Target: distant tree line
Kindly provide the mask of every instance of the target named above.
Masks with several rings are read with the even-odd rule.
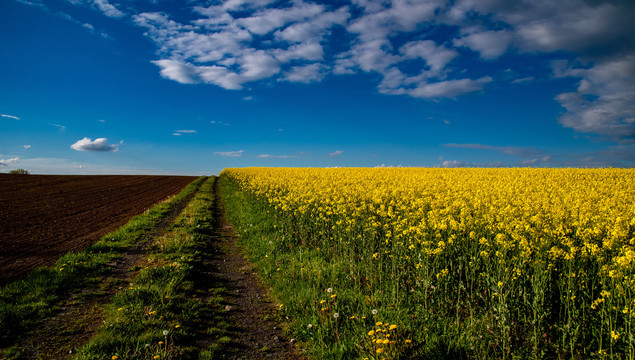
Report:
[[[19,169],[12,170],[8,173],[10,174],[27,175],[31,174],[28,172],[30,171],[21,168]]]

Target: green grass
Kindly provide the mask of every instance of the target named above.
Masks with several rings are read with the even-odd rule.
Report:
[[[224,352],[231,341],[230,325],[223,314],[225,289],[201,272],[208,253],[213,215],[213,178],[209,178],[201,187],[197,195],[184,210],[166,234],[153,239],[145,266],[127,288],[116,295],[106,309],[105,324],[91,341],[78,352],[76,359],[160,359],[211,359],[220,352]],[[196,340],[204,336],[208,338],[209,348],[199,350]]]
[[[57,304],[67,297],[70,293],[79,289],[98,285],[108,273],[109,264],[120,258],[122,253],[140,241],[146,233],[154,227],[170,210],[177,202],[196,191],[198,186],[205,178],[201,177],[189,185],[177,195],[132,219],[125,225],[116,231],[106,235],[98,242],[82,251],[75,253],[69,253],[63,256],[51,267],[38,268],[24,279],[10,283],[0,288],[0,344],[2,348],[11,347],[19,337],[23,335],[29,330],[37,326],[41,319],[51,314]]]

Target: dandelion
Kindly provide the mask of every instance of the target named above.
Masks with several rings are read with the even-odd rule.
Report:
[[[332,293],[333,289],[332,288],[328,288],[327,291],[327,293]]]
[[[372,313],[373,315],[377,315],[378,314],[378,310],[374,309],[373,308]]]
[[[162,345],[165,343],[163,341],[159,341],[158,344],[158,345]]]
[[[376,351],[377,354],[380,354],[384,351],[383,348],[378,348]]]
[[[167,336],[169,332],[167,331],[169,330],[163,330],[163,335],[166,336]]]
[[[113,360],[117,360],[118,358],[119,357],[115,355],[110,358]]]
[[[339,313],[335,313],[334,312],[333,317],[337,319],[339,317]]]
[[[374,330],[370,330],[368,333],[368,336],[372,336],[376,333],[375,332]]]
[[[307,329],[311,329],[313,326],[313,325],[309,323],[307,326]]]
[[[376,324],[376,326],[380,326],[384,323],[380,322],[376,322],[375,326]]]
[[[331,294],[331,299],[337,298],[335,297],[338,295],[333,294],[332,296]]]
[[[410,344],[412,341],[410,339],[406,339],[404,342],[407,344]]]
[[[389,330],[393,330],[397,328],[397,325],[390,325],[389,328]]]
[[[176,329],[180,328],[180,326],[178,323],[176,326],[175,324],[175,328],[178,328]]]
[[[322,304],[326,303],[326,300],[322,300],[321,299],[320,304]]]

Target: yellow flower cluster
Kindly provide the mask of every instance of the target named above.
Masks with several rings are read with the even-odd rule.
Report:
[[[373,287],[390,282],[392,296],[398,300],[402,293],[415,293],[427,299],[442,291],[433,291],[445,284],[461,282],[460,286],[448,286],[445,299],[437,299],[441,305],[459,297],[470,308],[477,304],[485,308],[508,309],[512,299],[528,309],[537,307],[544,313],[555,313],[544,300],[545,293],[554,292],[561,310],[563,329],[571,329],[581,317],[614,318],[610,322],[595,325],[602,331],[586,334],[586,338],[595,337],[598,344],[625,339],[632,333],[630,326],[635,305],[635,169],[525,169],[355,168],[333,169],[303,168],[247,168],[223,170],[223,174],[276,218],[276,227],[287,248],[302,246],[323,249],[334,256],[350,258],[352,279],[363,279],[363,285]],[[530,317],[539,334],[546,328],[537,312],[520,314],[518,310],[514,315]],[[466,289],[460,294],[476,294],[472,297],[447,293],[462,286]],[[581,338],[574,333],[562,333],[564,339]],[[537,350],[542,340],[535,336],[533,345]],[[589,315],[593,311],[607,311],[603,316]],[[496,318],[510,319],[510,311]],[[501,333],[501,338],[509,338],[509,333]],[[508,325],[500,324],[499,328],[508,329]],[[492,303],[482,303],[486,297]]]

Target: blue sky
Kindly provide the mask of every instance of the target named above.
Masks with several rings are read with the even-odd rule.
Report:
[[[216,174],[226,167],[265,166],[426,166],[632,167],[635,163],[635,6],[632,1],[569,0],[559,1],[454,0],[343,0],[321,1],[231,0],[219,1],[114,0],[4,0],[0,4],[0,173],[19,168],[45,174]]]

